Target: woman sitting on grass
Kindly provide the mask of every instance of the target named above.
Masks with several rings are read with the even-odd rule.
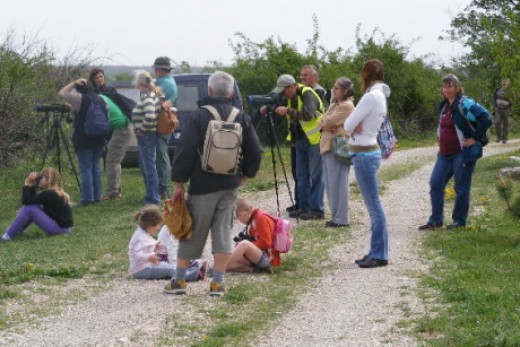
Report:
[[[242,232],[238,238],[236,246],[231,255],[228,263],[226,271],[231,272],[251,272],[255,271],[262,272],[273,272],[271,266],[277,266],[281,265],[280,253],[271,248],[274,241],[276,225],[275,221],[268,213],[254,207],[245,199],[237,199],[235,208],[236,218],[241,222],[246,225],[246,229]]]
[[[130,271],[135,279],[170,279],[174,277],[176,265],[176,252],[178,241],[173,239],[170,234],[167,226],[162,226],[163,222],[163,218],[160,209],[155,205],[147,205],[136,213],[135,218],[138,226],[131,239],[129,245],[129,251]],[[204,280],[208,267],[207,262],[202,260],[192,260],[187,270],[187,281],[193,281]],[[159,240],[154,239],[153,235],[157,234],[160,229]]]
[[[22,207],[18,212],[12,224],[6,229],[4,234],[0,240],[7,241],[18,235],[23,233],[29,225],[33,222],[45,232],[49,235],[56,235],[65,233],[69,233],[72,229],[73,221],[69,195],[63,191],[61,183],[61,176],[59,172],[53,168],[49,167],[43,169],[40,173],[32,172],[26,177],[22,193]],[[40,187],[40,192],[36,193],[36,187]]]

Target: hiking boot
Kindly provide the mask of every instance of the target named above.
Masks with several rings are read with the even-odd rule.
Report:
[[[169,294],[181,295],[185,295],[187,292],[187,287],[186,280],[183,279],[178,282],[176,282],[172,279],[164,288],[164,293]]]
[[[103,201],[114,200],[121,199],[122,197],[122,193],[120,192],[115,192],[117,193],[106,194],[108,195],[103,195],[101,199]]]
[[[434,224],[429,222],[424,225],[419,226],[418,229],[419,230],[434,230],[436,228],[441,228],[442,226],[442,224]]]
[[[385,266],[389,263],[388,262],[387,260],[377,259],[369,258],[364,261],[359,262],[357,265],[361,268],[372,268]]]
[[[362,262],[365,262],[368,258],[369,260],[369,255],[367,254],[368,255],[364,255],[362,258],[358,259],[355,260],[355,263],[358,264]]]
[[[303,220],[313,220],[324,219],[324,214],[319,212],[307,212],[299,215],[299,218]]]
[[[302,213],[303,212],[299,210],[295,210],[291,212],[288,213],[290,214],[288,214],[290,218],[298,218]]]
[[[290,206],[286,208],[286,212],[290,213],[291,212],[296,211],[298,210],[298,206],[297,205],[294,205]]]
[[[210,285],[210,291],[209,295],[212,296],[223,296],[225,292],[225,287],[222,283],[216,282],[211,282]]]

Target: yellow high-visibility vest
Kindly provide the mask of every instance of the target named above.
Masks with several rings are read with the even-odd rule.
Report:
[[[318,94],[310,87],[299,84],[298,85],[297,99],[295,107],[292,104],[292,100],[288,100],[287,108],[294,108],[301,111],[303,107],[302,95],[307,92],[310,92],[314,94],[319,103],[318,108],[315,113],[316,117],[308,121],[298,120],[311,145],[319,144],[321,135],[320,131],[319,120],[323,117],[324,111],[324,106],[322,101]],[[286,139],[287,141],[291,141],[291,136],[290,131]],[[290,126],[291,118],[287,114],[288,126]]]

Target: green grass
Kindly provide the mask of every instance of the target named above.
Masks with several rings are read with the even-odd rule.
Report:
[[[509,213],[505,204],[499,197],[494,184],[495,176],[499,169],[509,165],[507,158],[512,154],[508,154],[479,160],[473,180],[472,201],[472,209],[482,211],[478,216],[469,218],[471,225],[466,229],[451,231],[442,230],[430,233],[425,242],[425,247],[434,260],[431,274],[423,278],[423,284],[436,290],[440,295],[437,299],[443,304],[438,312],[420,319],[417,331],[429,346],[520,346],[520,269],[519,265],[520,247],[520,221]]]

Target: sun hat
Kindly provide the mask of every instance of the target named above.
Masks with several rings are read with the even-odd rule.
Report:
[[[283,74],[278,78],[277,83],[277,87],[272,92],[278,94],[282,92],[286,87],[291,86],[296,84],[296,81],[293,76],[292,76],[288,74]]]
[[[171,70],[172,68],[171,64],[171,60],[169,57],[163,56],[161,57],[157,57],[154,62],[153,67],[157,69],[167,69]]]

